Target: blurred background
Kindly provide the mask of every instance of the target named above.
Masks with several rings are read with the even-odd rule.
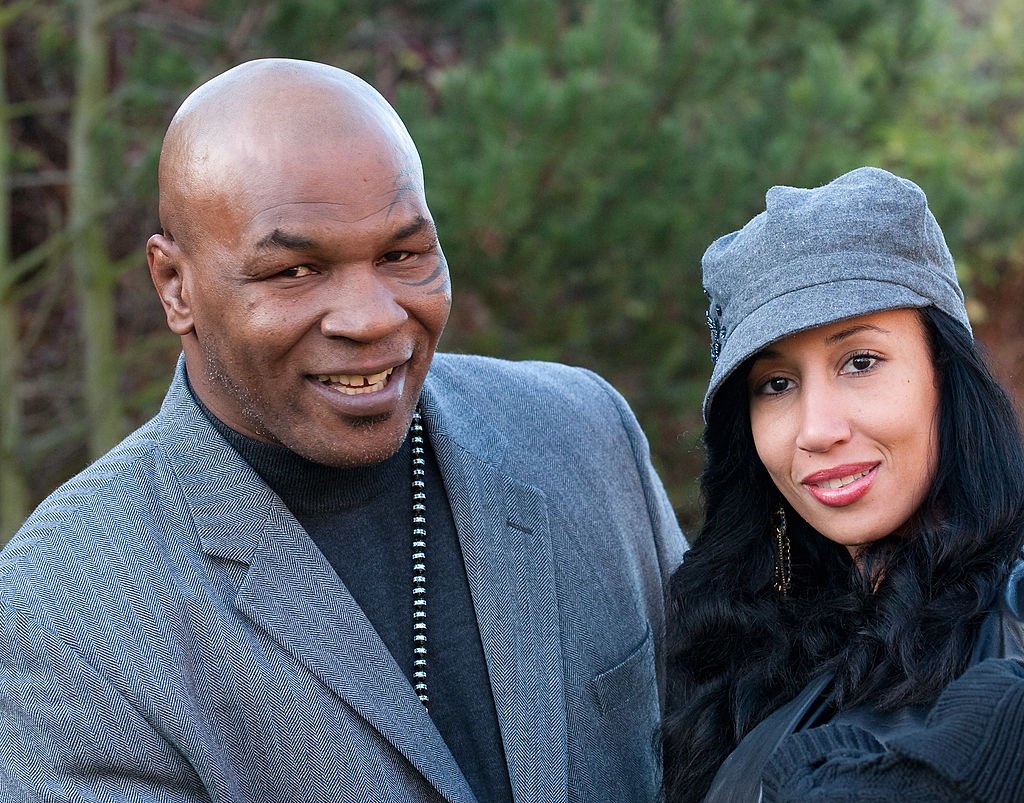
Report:
[[[211,75],[246,59],[274,55],[320,60],[347,68],[371,82],[399,109],[422,153],[430,203],[452,271],[456,305],[441,347],[507,357],[553,359],[594,368],[625,393],[649,435],[656,460],[684,526],[699,520],[700,401],[710,368],[699,263],[705,246],[763,209],[764,191],[773,184],[818,185],[855,166],[875,163],[922,185],[956,258],[977,333],[1020,408],[1024,394],[1024,54],[1024,4],[1016,0],[423,0],[165,0],[2,0],[0,27],[0,544],[44,495],[156,411],[179,354],[145,270],[144,241],[157,229],[155,172],[161,133],[184,94]]]

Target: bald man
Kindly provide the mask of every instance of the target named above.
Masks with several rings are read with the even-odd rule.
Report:
[[[448,270],[425,198],[419,156],[400,118],[378,93],[352,74],[324,65],[282,59],[245,63],[207,82],[184,102],[168,128],[159,165],[161,233],[148,240],[148,263],[171,330],[181,337],[182,355],[159,415],[43,502],[0,555],[0,801],[157,801],[223,803],[371,801],[642,801],[656,799],[661,776],[655,742],[663,691],[663,583],[685,546],[637,423],[622,398],[593,373],[563,366],[434,353],[451,305]]]

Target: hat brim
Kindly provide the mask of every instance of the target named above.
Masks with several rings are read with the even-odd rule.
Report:
[[[789,291],[771,299],[744,318],[734,331],[728,332],[714,367],[702,407],[705,422],[716,393],[727,378],[746,360],[772,343],[799,332],[843,320],[887,310],[930,306],[933,302],[902,284],[875,279],[858,278],[830,281]]]

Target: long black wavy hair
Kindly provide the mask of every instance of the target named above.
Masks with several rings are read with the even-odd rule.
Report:
[[[882,539],[863,550],[859,569],[845,548],[824,538],[786,506],[792,553],[792,589],[784,598],[773,587],[772,513],[783,500],[756,454],[751,431],[746,385],[751,359],[722,384],[709,411],[704,438],[706,460],[701,482],[705,520],[700,535],[669,583],[668,709],[663,729],[666,797],[672,803],[702,799],[723,759],[753,727],[779,706],[793,698],[816,673],[828,669],[835,671],[834,702],[841,710],[864,702],[884,710],[930,702],[967,666],[980,623],[1001,591],[1024,542],[1024,446],[1015,409],[965,328],[937,308],[921,309],[939,385],[938,468],[932,487],[902,536]]]

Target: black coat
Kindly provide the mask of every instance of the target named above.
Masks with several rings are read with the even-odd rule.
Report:
[[[949,742],[936,743],[935,767],[905,757],[906,768],[898,760],[905,740],[920,746],[938,726],[943,733],[959,727],[973,736],[976,720],[949,719],[946,705],[951,697],[963,703],[964,695],[988,699],[974,690],[974,667],[987,659],[1024,659],[1024,561],[1013,570],[1002,597],[981,625],[967,674],[947,689],[934,706],[915,706],[880,713],[867,705],[835,713],[828,710],[833,676],[827,673],[812,680],[798,696],[769,715],[746,736],[718,770],[704,803],[756,803],[760,801],[844,801],[897,799],[904,803],[919,800],[948,800],[1021,801],[1023,796],[974,797],[964,791],[972,766],[961,755],[949,755]],[[986,733],[986,739],[1000,741],[1021,776],[1018,787],[1006,784],[1007,789],[1024,787],[1024,763],[1016,757],[1024,754],[1024,671],[1016,661],[1008,661],[999,672],[1002,684],[1015,687],[1023,702],[1015,717],[1000,725],[1006,733]],[[911,766],[938,785],[921,798],[908,797],[905,769]],[[940,767],[957,765],[957,778],[944,779],[938,775]],[[951,797],[936,797],[935,789],[948,779]],[[869,789],[868,780],[898,785]],[[974,769],[983,774],[989,765],[979,760]],[[892,765],[899,769],[886,775],[878,769]],[[852,780],[859,769],[859,780]],[[767,783],[762,791],[762,776]]]

